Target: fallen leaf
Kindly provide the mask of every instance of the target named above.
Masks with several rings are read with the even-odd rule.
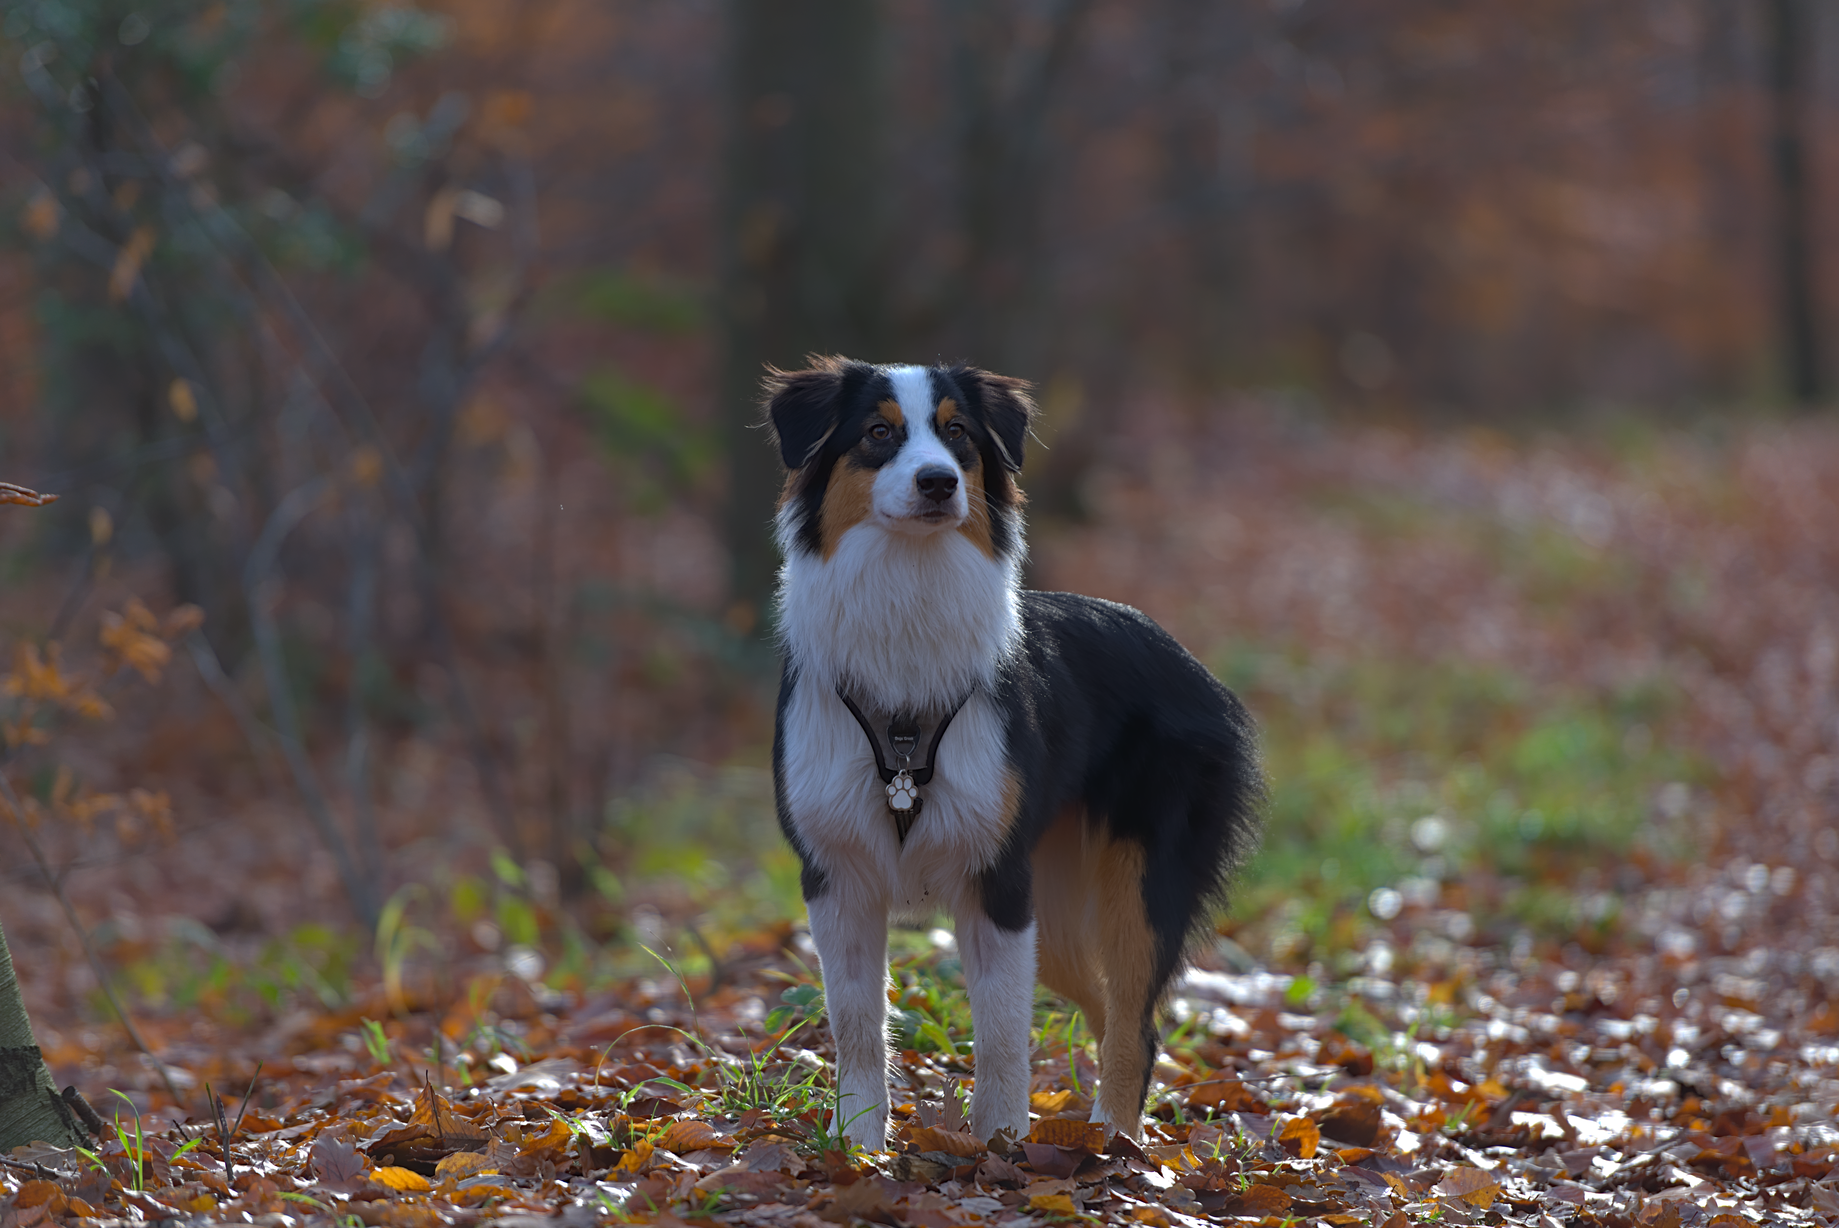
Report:
[[[1378,1135],[1382,1122],[1382,1113],[1379,1103],[1360,1097],[1344,1097],[1320,1117],[1318,1124],[1322,1136],[1359,1147],[1367,1147],[1373,1144]]]
[[[1064,1088],[1053,1092],[1037,1092],[1030,1095],[1030,1106],[1033,1111],[1044,1116],[1050,1116],[1064,1111],[1073,1098],[1073,1091]]]
[[[712,1148],[733,1149],[733,1142],[718,1137],[713,1127],[706,1121],[691,1118],[673,1122],[654,1142],[654,1146],[682,1155],[688,1152]]]
[[[1066,1215],[1078,1215],[1078,1209],[1069,1196],[1063,1193],[1033,1195],[1029,1201],[1030,1209]]]
[[[894,1199],[882,1185],[881,1179],[871,1177],[838,1187],[833,1197],[815,1212],[823,1220],[838,1223],[848,1223],[856,1219],[892,1220],[894,1213]]]
[[[1104,1150],[1107,1134],[1106,1126],[1102,1123],[1063,1118],[1050,1118],[1036,1122],[1027,1137],[1027,1141],[1096,1154]]]
[[[491,1166],[491,1159],[484,1153],[467,1151],[450,1153],[437,1162],[435,1176],[446,1179],[458,1180],[487,1171]]]
[[[980,1184],[1020,1186],[1027,1182],[1027,1174],[1011,1161],[999,1155],[987,1155],[980,1161],[975,1174],[975,1180]]]
[[[982,1155],[989,1150],[986,1145],[967,1132],[953,1131],[935,1127],[919,1127],[908,1132],[908,1138],[915,1150],[923,1152],[944,1152],[952,1156],[969,1158]]]
[[[13,1205],[23,1208],[46,1206],[51,1214],[61,1214],[67,1205],[66,1196],[57,1182],[46,1180],[29,1180],[22,1184],[12,1198]]]
[[[355,1147],[341,1135],[327,1134],[315,1139],[309,1154],[309,1169],[319,1182],[337,1189],[349,1189],[362,1180],[365,1172],[365,1162]]]
[[[651,1158],[654,1150],[653,1144],[647,1140],[640,1140],[629,1150],[625,1151],[609,1175],[610,1181],[637,1175]]]
[[[370,1178],[373,1182],[401,1193],[425,1193],[430,1191],[432,1187],[428,1179],[406,1168],[394,1166],[384,1166],[374,1169],[370,1174]]]
[[[1221,1214],[1249,1216],[1282,1215],[1289,1209],[1293,1199],[1285,1190],[1269,1184],[1253,1184],[1226,1201]]]
[[[1029,1164],[1037,1173],[1057,1177],[1070,1177],[1085,1163],[1094,1158],[1094,1153],[1081,1149],[1069,1149],[1050,1144],[1024,1141],[1021,1145]]]
[[[796,1176],[804,1172],[807,1166],[805,1159],[786,1143],[775,1138],[753,1142],[736,1161],[751,1171],[771,1171]]]
[[[1458,1167],[1448,1172],[1433,1188],[1433,1192],[1442,1197],[1455,1198],[1485,1210],[1501,1191],[1498,1179],[1486,1171],[1472,1167]]]
[[[1321,1132],[1315,1122],[1306,1117],[1295,1117],[1286,1121],[1278,1132],[1277,1140],[1283,1148],[1291,1154],[1305,1160],[1313,1158],[1320,1142]]]

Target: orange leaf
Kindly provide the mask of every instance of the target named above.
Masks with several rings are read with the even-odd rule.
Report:
[[[1049,1118],[1036,1122],[1028,1136],[1028,1141],[1098,1154],[1104,1150],[1107,1138],[1105,1124],[1066,1118]]]
[[[1078,1215],[1078,1210],[1068,1195],[1061,1193],[1037,1194],[1029,1199],[1031,1210],[1051,1212],[1067,1215]]]
[[[479,1152],[464,1151],[451,1153],[441,1159],[436,1166],[436,1176],[440,1178],[458,1180],[492,1170],[492,1162],[486,1154]]]
[[[387,1166],[374,1169],[370,1174],[371,1181],[401,1193],[427,1193],[433,1188],[428,1180],[419,1174],[409,1169],[395,1166]]]
[[[142,265],[154,247],[155,233],[151,226],[143,224],[135,229],[118,253],[109,277],[108,292],[111,302],[120,303],[127,299],[137,283]]]
[[[684,1119],[673,1122],[655,1141],[654,1146],[680,1154],[713,1148],[732,1149],[734,1145],[731,1141],[719,1138],[710,1124],[698,1119]]]
[[[1246,1102],[1251,1098],[1245,1088],[1242,1080],[1236,1077],[1213,1077],[1194,1084],[1189,1088],[1186,1103],[1191,1109],[1223,1112],[1240,1111],[1250,1107]]]
[[[56,1182],[47,1180],[31,1180],[23,1183],[13,1198],[13,1204],[23,1209],[47,1204],[52,1214],[61,1214],[66,1208],[66,1198],[61,1188]]]
[[[1306,1117],[1295,1117],[1284,1123],[1278,1135],[1278,1140],[1285,1150],[1302,1159],[1309,1159],[1313,1157],[1320,1143],[1321,1133],[1315,1122]]]
[[[1475,1167],[1459,1167],[1449,1171],[1432,1191],[1442,1197],[1455,1198],[1480,1208],[1487,1208],[1501,1191],[1498,1179],[1485,1171]]]
[[[632,1149],[625,1152],[615,1166],[609,1179],[614,1180],[637,1175],[652,1157],[654,1146],[649,1140],[639,1140]]]
[[[935,1127],[920,1127],[909,1132],[908,1137],[916,1150],[924,1152],[943,1152],[956,1157],[968,1158],[983,1155],[988,1147],[967,1132],[950,1131]]]

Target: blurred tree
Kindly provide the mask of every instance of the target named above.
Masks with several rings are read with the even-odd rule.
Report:
[[[394,658],[431,652],[444,669],[503,843],[520,852],[519,831],[484,728],[468,701],[446,615],[448,470],[457,415],[525,297],[534,249],[532,188],[514,130],[522,108],[489,101],[483,115],[457,90],[397,111],[385,128],[378,165],[340,199],[287,124],[306,122],[332,89],[367,100],[385,92],[396,68],[445,42],[451,19],[404,4],[352,5],[329,0],[239,0],[204,7],[186,0],[64,0],[56,5],[0,0],[0,28],[25,48],[19,71],[31,106],[33,187],[23,232],[38,266],[48,385],[42,404],[48,453],[65,488],[96,510],[64,519],[62,533],[102,546],[119,530],[144,525],[168,565],[173,597],[204,606],[215,635],[199,662],[232,707],[230,677],[253,655],[267,691],[268,727],[237,709],[258,752],[276,741],[359,916],[373,923],[381,903],[382,860],[371,813],[371,689]],[[343,666],[346,824],[314,761],[316,682],[296,612],[303,603],[346,632],[323,645]],[[382,279],[406,306],[415,359],[381,351],[371,372],[348,364],[380,338],[346,331]],[[273,88],[294,94],[255,119],[230,89],[263,62],[289,64]],[[377,611],[388,595],[418,611],[388,644]],[[403,566],[387,567],[382,553],[393,532],[408,548]],[[504,234],[495,246],[471,241],[458,223]]]
[[[72,1111],[59,1096],[54,1082],[37,1045],[20,991],[3,929],[0,925],[0,1155],[37,1140],[68,1148],[86,1144],[89,1140]]]
[[[951,98],[958,195],[959,277],[949,285],[946,308],[955,317],[947,332],[976,362],[1009,373],[1041,380],[1048,332],[1044,300],[1050,270],[1044,212],[1053,184],[1048,172],[1055,146],[1048,121],[1051,104],[1075,52],[1091,0],[1054,0],[1044,5],[999,4],[980,0],[952,0],[946,9],[952,53]]]
[[[1825,394],[1821,330],[1814,283],[1815,254],[1811,227],[1814,214],[1804,132],[1807,103],[1806,72],[1816,22],[1803,0],[1770,0],[1768,38],[1770,161],[1775,187],[1775,249],[1781,344],[1788,392],[1795,401],[1806,406],[1820,401]]]
[[[758,390],[765,366],[796,367],[809,352],[837,352],[874,361],[886,359],[888,201],[892,188],[883,156],[888,102],[881,0],[730,0],[727,10],[727,126],[721,210],[720,322],[722,351],[719,397],[724,434],[731,447],[724,527],[731,558],[731,626],[748,633],[764,626],[776,559],[770,536],[771,511],[780,481],[778,459],[759,432]]]

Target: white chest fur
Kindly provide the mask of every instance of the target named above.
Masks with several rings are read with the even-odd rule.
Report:
[[[782,572],[781,627],[797,681],[784,721],[782,759],[785,796],[793,821],[816,863],[839,891],[866,896],[859,902],[910,916],[953,910],[977,872],[993,862],[1003,842],[1006,768],[1004,719],[989,694],[997,668],[1019,638],[1015,563],[990,558],[958,532],[916,537],[861,523],[844,534],[830,560],[791,548]],[[882,712],[947,710],[963,693],[977,687],[941,740],[923,807],[904,844],[898,839],[869,741],[834,691],[843,680],[859,701]]]

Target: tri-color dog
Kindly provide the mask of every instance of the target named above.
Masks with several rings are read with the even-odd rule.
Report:
[[[980,1139],[1028,1132],[1033,983],[1038,979],[1079,1007],[1098,1041],[1101,1082],[1092,1118],[1136,1138],[1158,1044],[1155,1008],[1256,832],[1262,785],[1252,723],[1241,703],[1169,635],[1136,609],[1089,597],[1019,588],[1024,545],[1018,473],[1033,410],[1025,382],[966,367],[877,366],[838,358],[812,359],[810,369],[768,375],[767,411],[788,476],[775,522],[783,557],[779,609],[784,661],[773,752],[778,819],[803,864],[802,881],[836,1045],[841,1118],[855,1143],[882,1148],[888,1115],[887,940],[890,919],[924,922],[942,911],[952,914],[974,1019],[972,1129]]]

